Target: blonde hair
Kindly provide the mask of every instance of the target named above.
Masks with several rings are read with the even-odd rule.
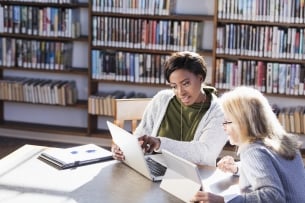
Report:
[[[223,110],[225,114],[229,115],[232,120],[237,124],[239,131],[240,140],[247,140],[250,142],[261,141],[268,147],[279,154],[283,157],[287,159],[293,159],[299,146],[299,143],[296,136],[287,133],[280,123],[267,100],[260,91],[250,87],[242,86],[236,88],[233,90],[223,94],[221,98],[221,105]]]

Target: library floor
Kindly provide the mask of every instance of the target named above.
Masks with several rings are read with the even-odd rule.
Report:
[[[43,141],[33,140],[29,139],[13,138],[8,137],[0,135],[0,159],[4,157],[10,153],[14,151],[20,147],[26,144],[30,144],[37,145],[54,147],[58,147],[62,148],[75,146],[78,144],[64,143],[53,142]]]

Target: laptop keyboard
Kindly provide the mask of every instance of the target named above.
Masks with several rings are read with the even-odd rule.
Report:
[[[152,159],[153,158],[148,157],[147,156],[146,161],[151,172],[154,176],[163,176],[165,174],[166,168],[166,167]]]

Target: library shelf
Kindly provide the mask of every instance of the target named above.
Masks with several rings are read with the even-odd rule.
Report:
[[[80,12],[84,12],[84,9],[88,9],[89,2],[81,2],[53,3],[45,1],[8,1],[0,0],[1,11],[2,15],[0,15],[4,23],[1,28],[0,39],[1,52],[0,79],[2,82],[8,78],[12,79],[16,75],[22,75],[16,80],[33,81],[41,79],[41,87],[49,81],[50,86],[59,82],[62,86],[73,84],[75,76],[87,79],[88,75],[88,67],[73,67],[72,62],[73,58],[72,53],[72,47],[74,43],[88,43],[88,35],[80,35],[77,23],[81,24],[80,17]],[[72,96],[74,98],[72,103],[65,101],[62,106],[58,104],[34,103],[23,101],[14,101],[3,98],[0,102],[0,127],[2,128],[61,134],[72,134],[78,136],[89,136],[86,127],[82,128],[71,126],[52,125],[7,120],[5,114],[8,104],[27,106],[31,107],[35,105],[34,109],[38,108],[42,106],[46,107],[51,106],[58,108],[71,108],[75,111],[87,111],[88,107],[88,103],[86,99],[76,99]],[[68,76],[73,78],[73,80],[59,80],[57,76]],[[1,94],[5,90],[11,89],[1,86]],[[31,76],[31,78],[23,77],[24,72]],[[55,55],[47,54],[41,58],[42,53],[48,52]],[[38,78],[45,74],[48,79]],[[71,98],[70,93],[73,95],[73,92],[69,92],[67,98]],[[47,52],[41,52],[43,46]],[[71,55],[63,55],[71,51]],[[30,62],[26,61],[30,54]],[[49,62],[56,59],[55,63]],[[2,54],[8,55],[2,58]],[[2,96],[6,97],[7,95],[0,94]],[[2,50],[3,46],[7,49]],[[11,56],[7,54],[16,54]],[[73,86],[71,88],[78,88]]]
[[[165,83],[160,84],[147,82],[141,82],[123,81],[99,79],[92,78],[91,50],[106,51],[123,52],[156,55],[169,55],[174,52],[180,50],[176,49],[170,49],[140,48],[135,48],[129,47],[97,45],[92,43],[93,36],[92,27],[92,21],[93,17],[105,17],[118,18],[139,19],[143,20],[177,22],[188,21],[193,23],[197,23],[204,26],[205,22],[214,22],[214,15],[199,15],[170,13],[169,15],[155,15],[107,12],[94,11],[92,8],[92,1],[74,3],[49,3],[41,1],[30,2],[26,1],[8,1],[0,0],[0,5],[11,7],[17,6],[36,7],[42,8],[47,7],[66,9],[77,9],[79,10],[88,9],[88,22],[85,22],[85,26],[88,26],[89,34],[76,37],[55,36],[48,36],[43,34],[35,35],[13,31],[0,33],[0,38],[18,39],[27,40],[58,42],[67,43],[84,43],[89,44],[88,56],[88,67],[72,67],[72,65],[67,65],[61,70],[56,70],[44,68],[25,67],[14,65],[9,66],[0,65],[0,79],[8,76],[7,72],[24,72],[36,74],[46,73],[52,77],[57,75],[62,76],[80,76],[85,78],[89,81],[86,90],[88,93],[88,98],[103,90],[103,84],[110,84],[115,86],[126,85],[151,88],[168,87]],[[78,99],[75,104],[66,106],[45,104],[34,104],[27,102],[4,100],[0,100],[0,127],[14,129],[14,128],[22,130],[48,132],[53,133],[64,134],[68,133],[78,136],[99,137],[111,139],[108,131],[103,129],[98,129],[98,124],[99,116],[87,113],[87,126],[83,128],[57,125],[49,125],[34,123],[20,122],[5,120],[5,103],[14,103],[14,105],[35,105],[38,107],[41,105],[45,107],[51,106],[55,106],[59,108],[74,108],[82,110],[88,109],[88,103],[87,99],[81,100]],[[202,49],[199,45],[195,51],[204,56],[213,56],[213,50]],[[203,34],[199,30],[198,39]],[[98,89],[100,85],[102,89]],[[111,117],[104,117],[111,119]]]
[[[301,100],[299,106],[286,107],[280,110],[294,112],[297,117],[302,116],[305,118],[304,110],[305,91],[304,86],[305,78],[304,74],[305,66],[304,60],[305,56],[305,52],[303,48],[305,41],[304,32],[305,34],[304,26],[305,18],[299,14],[304,12],[304,7],[298,8],[295,0],[284,2],[275,2],[269,5],[270,1],[265,1],[266,7],[262,6],[256,10],[249,7],[240,7],[239,3],[244,3],[248,0],[236,2],[236,9],[230,9],[232,1],[226,0],[216,0],[214,10],[214,31],[215,35],[213,45],[213,57],[212,84],[218,89],[220,94],[233,88],[240,85],[249,85],[257,88],[267,97],[278,97],[279,101],[286,98],[296,100]],[[288,132],[298,134],[302,137],[305,133],[304,128],[301,128],[302,133],[297,133],[294,127],[292,128],[286,123],[281,122]],[[243,80],[248,77],[249,71],[256,76],[251,81]],[[292,8],[289,16],[284,12],[286,6]],[[282,65],[283,75],[277,72]],[[284,91],[279,91],[283,85],[283,80],[285,85]],[[260,70],[262,75],[255,75]],[[302,153],[304,158],[305,153],[303,148]],[[296,4],[295,8],[290,6]],[[278,11],[273,9],[278,7]],[[294,110],[301,109],[300,112]],[[235,75],[232,73],[236,70]],[[292,119],[293,115],[288,118]],[[297,9],[302,9],[301,12]],[[304,105],[304,108],[299,107]]]
[[[164,16],[163,12],[150,3],[150,7],[142,8],[128,7],[128,5],[124,8],[113,8],[105,7],[99,8],[99,5],[92,5],[92,1],[89,4],[89,28],[90,32],[89,37],[89,54],[88,58],[90,59],[89,66],[88,97],[93,96],[97,96],[100,92],[105,91],[102,84],[112,84],[118,87],[128,85],[151,88],[167,87],[166,83],[163,78],[159,78],[158,74],[154,75],[157,71],[162,73],[162,70],[157,69],[164,59],[157,57],[167,57],[174,52],[178,51],[187,50],[195,51],[204,56],[212,56],[214,51],[201,48],[202,27],[207,22],[213,22],[214,15],[196,15],[171,12],[169,8]],[[154,76],[144,76],[144,82],[136,77],[140,75],[132,75],[135,79],[129,79],[129,75],[126,75],[126,80],[116,79],[125,74],[121,72],[115,72],[115,79],[104,79],[102,70],[99,76],[95,77],[96,71],[95,67],[99,67],[95,63],[104,59],[94,59],[96,53],[92,53],[97,52],[99,56],[109,52],[117,57],[118,55],[126,57],[130,61],[134,60],[137,64],[137,58],[146,57],[145,63],[152,61],[149,66],[143,66],[140,59],[139,65],[135,64],[135,74],[139,71],[144,70],[145,74],[147,71]],[[103,115],[88,114],[88,124],[89,132],[94,132],[98,130],[98,118]],[[180,27],[188,31],[180,33],[195,33],[194,37],[187,36],[175,36],[173,29],[179,29]],[[177,2],[173,0],[163,1],[173,5]],[[176,42],[170,41],[171,36],[175,37]],[[158,29],[160,38],[157,40],[156,33]],[[103,42],[107,38],[114,43]],[[113,35],[111,34],[116,34],[117,38],[110,39]],[[107,29],[109,33],[101,31]],[[192,43],[196,44],[191,48]],[[127,37],[126,44],[124,38]],[[160,34],[162,28],[163,34]],[[123,30],[127,32],[120,32]]]

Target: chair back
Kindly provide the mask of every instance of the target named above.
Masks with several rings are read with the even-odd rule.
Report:
[[[125,121],[130,121],[131,123],[131,131],[134,132],[139,122],[142,118],[145,109],[147,105],[151,100],[151,98],[130,98],[128,99],[115,99],[114,112],[114,123],[122,128],[125,128],[124,123],[125,125]]]

